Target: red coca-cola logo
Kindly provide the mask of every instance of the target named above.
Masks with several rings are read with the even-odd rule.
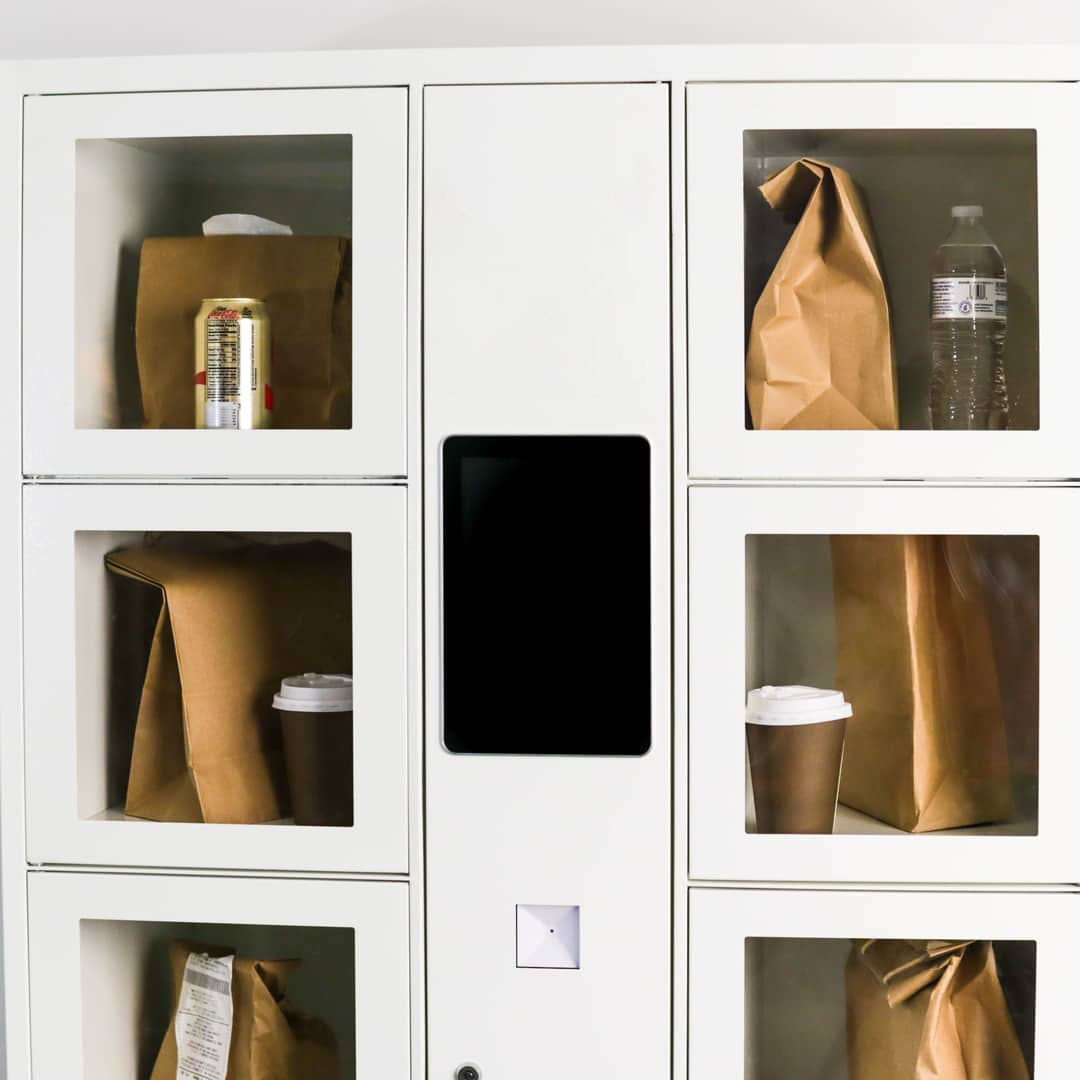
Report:
[[[211,311],[208,315],[208,319],[230,320],[235,321],[239,319],[239,313],[232,309],[219,308]]]

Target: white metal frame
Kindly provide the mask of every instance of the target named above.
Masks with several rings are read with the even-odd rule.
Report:
[[[27,98],[24,125],[26,243],[23,256],[24,324],[35,329],[23,337],[25,433],[23,470],[33,476],[277,476],[405,476],[406,464],[406,291],[408,90],[392,88],[105,95],[101,94]],[[352,232],[353,247],[352,427],[346,430],[266,431],[252,437],[245,433],[184,430],[134,430],[75,427],[75,368],[82,352],[93,354],[112,347],[105,327],[96,329],[102,341],[76,342],[75,168],[77,140],[157,137],[319,134],[349,133],[353,146]],[[118,241],[132,225],[117,221]],[[56,275],[57,265],[73,267],[71,274]]]
[[[83,996],[86,972],[82,972],[80,924],[83,920],[346,927],[355,933],[356,1076],[405,1077],[409,1075],[410,1008],[409,997],[409,886],[401,881],[334,881],[33,872],[29,876],[30,995],[34,1076],[83,1078]],[[130,981],[130,974],[116,971],[130,956],[98,956],[103,968],[96,974],[97,994],[107,995],[111,976]],[[94,1062],[94,1075],[106,1075],[101,1062]]]
[[[406,490],[401,487],[357,485],[347,487],[75,485],[50,484],[25,490],[25,655],[27,758],[27,858],[34,863],[408,873],[408,637],[406,563]],[[101,619],[107,582],[100,549],[82,556],[75,543],[75,532],[201,531],[287,532],[295,530],[351,534],[354,703],[354,825],[350,827],[182,824],[81,818],[78,801],[92,791],[98,805],[104,798],[103,760],[107,718],[102,713],[105,642]],[[86,655],[75,656],[76,638],[91,643]]]

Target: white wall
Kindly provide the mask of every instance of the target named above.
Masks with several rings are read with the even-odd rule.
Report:
[[[9,0],[0,21],[0,58],[326,49],[525,44],[606,44],[754,42],[980,42],[1066,43],[1080,41],[1080,6],[1065,0],[983,0],[978,4],[944,4],[937,0],[907,0],[903,3],[876,4],[861,0],[404,0],[236,0],[224,6],[218,0],[152,1],[140,0],[36,0],[31,4]]]

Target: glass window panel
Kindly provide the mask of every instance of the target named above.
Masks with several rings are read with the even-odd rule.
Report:
[[[352,135],[311,135],[112,139],[81,139],[76,142],[75,427],[79,428],[193,427],[195,423],[194,319],[203,298],[250,297],[265,303],[274,343],[271,380],[273,395],[272,427],[350,428],[351,332],[349,322],[351,260],[335,252],[334,238],[352,238]],[[222,213],[247,213],[289,226],[296,238],[326,238],[325,250],[285,238],[269,238],[274,253],[253,260],[221,239],[210,253],[199,254],[184,240],[202,236],[203,221]],[[142,244],[147,238],[167,238],[172,247],[153,263],[153,273],[141,271]],[[149,298],[137,341],[136,314],[141,290]],[[303,371],[304,346],[315,354],[319,370]],[[141,379],[136,350],[155,354],[153,366],[144,354]]]
[[[855,714],[842,723],[807,723],[825,715],[804,710],[800,723],[775,726],[748,723],[746,831],[975,835],[1035,835],[1038,830],[1038,537],[1009,535],[951,536],[767,535],[746,537],[746,692],[763,687],[801,686],[841,691]],[[819,824],[834,795],[839,769],[839,799],[833,830]]]
[[[352,675],[351,535],[338,533],[80,532],[76,532],[76,667],[80,818],[125,821],[125,810],[133,818],[193,822],[352,825],[352,710],[286,710],[273,707],[283,679],[306,674]]]
[[[756,1080],[881,1080],[885,1077],[914,1077],[921,1054],[950,1076],[957,1049],[966,1057],[967,1074],[1016,1078],[1033,1076],[1034,1059],[1036,946],[1034,941],[854,940],[819,938],[747,938],[745,944],[745,1079]]]
[[[953,205],[981,205],[984,227],[1004,258],[1008,280],[1008,310],[1004,360],[1009,403],[1008,428],[1028,431],[1039,428],[1037,186],[1036,131],[1019,129],[956,129],[874,129],[746,130],[743,141],[745,237],[744,264],[746,333],[748,342],[755,306],[793,232],[799,213],[773,210],[757,188],[797,159],[807,157],[841,167],[851,175],[869,218],[888,301],[897,372],[900,428],[930,428],[930,281],[935,252],[951,233]],[[854,323],[843,328],[843,293],[833,289],[827,305],[805,302],[804,313],[824,334],[826,325],[850,335],[860,331]],[[829,232],[828,245],[845,245],[845,238]],[[844,261],[833,246],[829,258]],[[835,218],[828,218],[827,230],[835,229]],[[745,426],[753,427],[748,408]],[[836,426],[811,422],[810,427]]]

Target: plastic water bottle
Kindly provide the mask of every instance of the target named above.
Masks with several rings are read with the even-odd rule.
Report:
[[[1003,357],[1007,322],[1007,280],[1004,259],[982,224],[982,206],[952,206],[953,229],[935,255],[931,288],[931,332],[932,366],[930,401],[932,428],[949,430],[1004,429],[1007,425],[1008,401]]]

